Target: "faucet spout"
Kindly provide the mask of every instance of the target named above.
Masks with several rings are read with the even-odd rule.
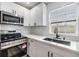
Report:
[[[61,37],[58,35],[58,27],[55,27],[54,32],[56,34],[56,38],[57,38]]]

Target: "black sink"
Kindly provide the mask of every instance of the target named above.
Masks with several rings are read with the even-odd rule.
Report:
[[[46,38],[43,40],[54,42],[66,45],[70,46],[70,42],[68,41],[60,40],[48,38]]]

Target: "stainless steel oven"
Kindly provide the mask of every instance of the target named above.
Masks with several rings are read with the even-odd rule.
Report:
[[[21,33],[7,33],[5,34],[1,34],[1,38],[0,41],[1,39],[0,44],[0,57],[21,57],[25,55],[27,55],[27,37],[22,36]]]
[[[15,16],[12,14],[4,11],[0,11],[0,23],[11,24],[23,25],[24,20],[23,22],[24,18],[18,17],[20,16]]]
[[[0,53],[0,57],[21,57],[25,55],[27,55],[27,43],[23,43],[23,44],[18,45],[5,49],[1,50]]]

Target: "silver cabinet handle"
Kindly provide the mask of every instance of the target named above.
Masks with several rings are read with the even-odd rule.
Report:
[[[36,22],[34,22],[34,26],[36,26]]]
[[[50,57],[50,54],[49,56],[50,52],[48,50],[48,57]]]
[[[51,57],[53,57],[53,53],[51,53]]]

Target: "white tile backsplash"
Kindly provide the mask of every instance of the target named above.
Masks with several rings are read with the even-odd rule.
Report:
[[[12,25],[0,24],[0,30],[16,30],[16,32],[19,32],[23,34],[21,35],[29,34],[30,32],[30,27],[20,26],[16,25]]]

